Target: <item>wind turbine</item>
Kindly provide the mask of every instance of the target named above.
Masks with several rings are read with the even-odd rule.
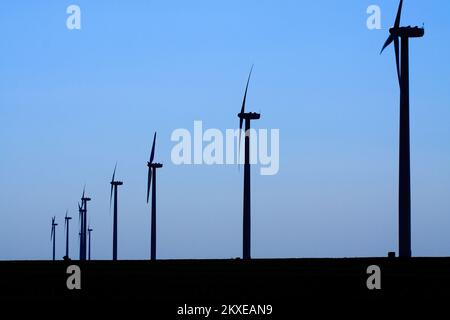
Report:
[[[84,187],[83,192],[82,197],[81,197],[83,213],[82,218],[82,230],[81,234],[82,250],[81,260],[86,260],[87,248],[87,211],[88,213],[87,207],[87,203],[93,199],[90,198],[85,196],[85,189]]]
[[[89,225],[88,230],[88,238],[89,242],[88,251],[88,260],[91,260],[91,233],[93,230]]]
[[[58,225],[55,221],[55,217],[52,217],[51,235],[51,239],[53,242],[53,261],[55,261],[55,239],[56,233],[55,235],[56,230],[56,226]]]
[[[147,204],[149,201],[150,190],[153,182],[152,195],[151,220],[151,255],[150,253],[151,260],[156,260],[156,170],[164,166],[160,163],[153,163],[155,151],[156,133],[155,131],[149,162],[148,160],[147,164],[148,168],[147,193]]]
[[[411,207],[410,174],[410,129],[409,110],[410,106],[409,99],[409,38],[419,38],[423,37],[425,32],[423,28],[415,27],[400,27],[403,0],[400,1],[394,27],[389,29],[390,35],[383,46],[381,53],[393,42],[394,44],[397,74],[400,88],[400,130],[399,138],[400,142],[399,153],[399,201],[398,205],[399,213],[399,257],[411,257]],[[400,46],[400,39],[401,41],[401,49]]]
[[[245,151],[244,174],[243,210],[243,259],[251,259],[251,199],[250,160],[250,133],[251,121],[260,119],[261,114],[252,112],[246,113],[245,110],[248,88],[253,68],[252,65],[248,78],[242,105],[241,110],[238,116],[240,120],[239,143],[239,151],[240,149],[241,133],[244,120],[245,120]]]
[[[82,204],[78,203],[79,221],[80,232],[79,233],[79,241],[80,245],[79,250],[79,255],[81,261],[82,259],[83,246],[82,237],[83,222],[84,210]]]
[[[123,184],[123,182],[119,181],[115,181],[115,175],[117,166],[117,162],[113,173],[113,175],[110,184],[111,184],[110,201],[110,209],[111,207],[111,203],[113,196],[113,191],[114,193],[114,212],[113,233],[113,260],[117,260],[117,235],[118,237],[117,230],[117,222],[118,208],[117,204],[118,200],[118,186],[124,185]]]
[[[69,224],[72,217],[68,217],[68,211],[66,211],[64,227],[66,234],[66,255],[65,253],[66,258],[69,258]]]

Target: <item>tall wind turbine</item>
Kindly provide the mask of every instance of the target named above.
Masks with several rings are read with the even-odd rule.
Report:
[[[110,200],[110,209],[113,196],[113,192],[114,194],[114,212],[113,233],[113,260],[117,260],[117,236],[118,238],[117,229],[117,225],[118,205],[117,206],[118,198],[118,186],[124,185],[123,184],[123,182],[115,180],[115,176],[117,165],[118,164],[116,164],[110,184],[111,184]]]
[[[241,110],[238,116],[240,120],[240,125],[239,146],[240,146],[242,127],[245,119],[245,151],[244,174],[243,210],[243,259],[251,259],[251,198],[250,159],[250,133],[251,121],[260,119],[261,114],[252,112],[246,113],[245,110],[248,88],[253,68],[252,65],[248,78],[242,105]]]
[[[393,42],[394,44],[397,74],[400,87],[400,130],[399,138],[400,142],[399,153],[399,229],[399,257],[411,257],[412,253],[411,248],[411,202],[410,179],[410,148],[409,91],[409,38],[419,38],[423,37],[425,32],[423,28],[415,27],[400,27],[403,0],[400,1],[394,27],[390,28],[390,35],[382,48],[381,53]],[[401,49],[400,46],[400,39],[401,41]]]
[[[66,211],[64,227],[66,234],[66,255],[65,253],[66,258],[69,258],[69,226],[70,220],[73,218],[68,216],[68,212]]]
[[[88,230],[88,239],[89,243],[88,250],[88,260],[91,260],[91,233],[93,230],[89,225]]]
[[[148,169],[147,192],[147,204],[149,201],[150,190],[153,182],[152,195],[151,220],[151,255],[150,253],[151,260],[156,260],[156,170],[164,166],[160,163],[153,163],[155,152],[156,132],[155,132],[149,161],[147,163]]]
[[[79,259],[82,260],[83,245],[82,238],[83,222],[84,210],[82,204],[78,203],[79,221],[79,229],[80,227],[79,236],[79,245],[80,243],[79,250]]]
[[[53,256],[53,261],[55,261],[55,251],[56,247],[55,246],[56,226],[58,225],[55,221],[55,217],[52,217],[51,234],[51,239],[53,242],[53,253],[52,258]]]
[[[81,233],[82,251],[81,260],[86,260],[87,254],[87,211],[88,213],[87,207],[87,203],[93,199],[90,198],[85,196],[85,189],[84,187],[83,192],[82,197],[81,197],[83,213],[82,218],[82,229]]]

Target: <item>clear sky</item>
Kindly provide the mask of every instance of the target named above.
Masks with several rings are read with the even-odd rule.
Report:
[[[242,172],[235,166],[177,166],[171,163],[170,152],[175,143],[169,137],[177,127],[192,130],[194,120],[202,120],[205,128],[235,128],[249,66],[255,64],[248,100],[248,110],[262,112],[262,119],[254,123],[256,128],[280,129],[280,172],[274,176],[260,176],[255,165],[252,177],[252,254],[254,258],[382,256],[397,249],[397,208],[399,91],[396,77],[393,47],[378,55],[395,17],[398,2],[394,0],[299,1],[295,0],[157,1],[13,1],[0,1],[0,259],[51,259],[50,225],[53,214],[57,216],[57,257],[63,257],[63,218],[67,208],[72,216],[71,253],[77,257],[77,205],[84,183],[92,200],[89,210],[93,232],[93,258],[110,260],[112,253],[112,218],[109,212],[109,183],[114,165],[118,161],[117,177],[125,182],[119,193],[119,259],[143,259],[149,257],[150,207],[146,203],[146,169],[154,130],[158,131],[156,159],[165,165],[158,173],[158,258],[228,258],[242,255]],[[411,42],[411,157],[412,179],[412,254],[419,256],[450,256],[450,24],[450,1],[405,0],[402,25],[425,25],[426,37]],[[366,8],[373,3],[382,7],[382,30],[368,30]],[[66,29],[66,8],[72,3],[81,7],[81,30]]]

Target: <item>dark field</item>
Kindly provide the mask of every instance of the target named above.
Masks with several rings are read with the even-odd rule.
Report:
[[[297,313],[299,307],[309,302],[327,301],[332,302],[341,301],[349,307],[359,303],[365,305],[391,303],[409,298],[420,301],[437,301],[449,296],[450,284],[450,258],[416,258],[403,260],[394,258],[369,258],[367,259],[284,259],[243,261],[238,260],[162,260],[153,262],[147,261],[102,261],[82,262],[76,261],[66,262],[62,261],[52,262],[43,261],[25,262],[0,262],[0,298],[3,303],[8,300],[54,302],[62,301],[76,303],[102,301],[123,302],[127,300],[142,302],[149,307],[176,316],[177,306],[192,305],[206,305],[218,308],[223,304],[272,304],[275,314],[284,313]],[[68,290],[66,284],[67,277],[66,270],[71,263],[81,267],[81,290]],[[367,290],[366,281],[369,276],[366,272],[369,265],[378,265],[381,269],[381,290]]]

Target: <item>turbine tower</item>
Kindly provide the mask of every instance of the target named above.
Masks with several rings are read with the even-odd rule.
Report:
[[[113,233],[113,261],[117,260],[117,236],[118,238],[117,229],[117,225],[118,205],[117,206],[118,199],[118,186],[124,185],[123,184],[123,182],[115,180],[115,175],[117,166],[117,162],[113,173],[113,175],[110,184],[111,184],[110,201],[110,210],[111,208],[111,204],[113,196],[113,192],[114,194],[114,212]]]
[[[83,221],[84,211],[82,204],[78,203],[79,221],[79,229],[80,227],[79,236],[79,245],[80,243],[79,250],[79,259],[82,260],[83,245],[82,238]]]
[[[83,192],[82,197],[81,197],[83,213],[82,218],[82,229],[81,233],[82,249],[82,253],[81,260],[86,260],[87,254],[87,211],[88,213],[87,207],[87,203],[93,199],[90,198],[85,196],[85,189],[84,187]]]
[[[52,258],[54,262],[55,260],[55,248],[56,250],[55,243],[55,239],[56,233],[55,235],[56,230],[56,226],[58,225],[55,221],[55,217],[52,217],[51,232],[51,239],[53,242],[53,253]]]
[[[241,135],[243,123],[245,119],[245,151],[244,174],[243,210],[243,259],[247,260],[251,258],[251,199],[250,158],[250,133],[251,121],[260,119],[260,114],[252,112],[246,113],[245,108],[248,88],[253,68],[252,65],[248,78],[242,105],[241,110],[238,116],[240,120],[239,143],[239,151],[240,149]]]
[[[69,258],[69,224],[72,217],[68,217],[68,211],[66,211],[64,227],[66,234],[66,252],[65,257],[68,258]]]
[[[88,251],[88,259],[90,262],[91,258],[91,233],[93,230],[89,225],[88,230],[88,238],[89,242]]]
[[[400,88],[400,130],[399,138],[400,142],[399,151],[399,200],[398,204],[399,214],[399,257],[412,257],[411,244],[411,203],[410,170],[410,129],[409,110],[410,106],[409,97],[409,38],[419,38],[423,37],[425,32],[423,28],[415,27],[400,27],[403,0],[400,1],[394,27],[389,29],[390,35],[383,46],[381,53],[394,41],[397,74]]]
[[[152,194],[151,219],[151,252],[150,256],[151,260],[156,260],[156,170],[164,166],[160,163],[153,163],[155,151],[156,133],[155,131],[149,162],[148,160],[147,164],[148,168],[147,193],[147,204],[149,201],[150,190],[153,183]]]

